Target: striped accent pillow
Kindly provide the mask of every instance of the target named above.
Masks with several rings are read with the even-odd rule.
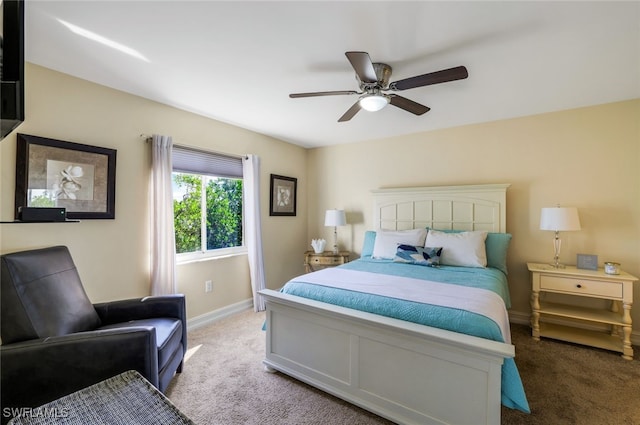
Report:
[[[401,244],[397,248],[396,254],[393,260],[394,262],[420,265],[432,267],[438,267],[440,263],[440,257],[442,253],[442,247],[424,247]]]

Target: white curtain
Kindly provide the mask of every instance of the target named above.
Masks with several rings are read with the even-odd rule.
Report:
[[[153,135],[152,140],[151,204],[151,295],[164,295],[176,293],[176,272],[172,182],[172,138],[169,136]]]
[[[265,304],[264,300],[258,293],[258,291],[265,288],[265,280],[263,254],[261,232],[260,197],[260,176],[259,157],[254,155],[247,155],[243,160],[243,188],[245,220],[245,240],[248,250],[248,258],[254,305],[255,312],[265,310]]]

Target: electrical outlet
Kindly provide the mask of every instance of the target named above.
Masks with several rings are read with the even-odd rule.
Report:
[[[212,292],[213,288],[213,284],[211,280],[207,280],[206,282],[205,280],[205,292],[207,293]]]

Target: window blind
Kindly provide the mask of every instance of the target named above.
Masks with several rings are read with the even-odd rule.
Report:
[[[243,167],[241,158],[182,146],[174,145],[172,151],[173,171],[186,173],[212,175],[220,177],[233,178],[243,178]]]

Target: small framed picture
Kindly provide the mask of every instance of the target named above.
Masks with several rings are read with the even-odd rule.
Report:
[[[577,254],[577,268],[581,269],[592,270],[598,270],[598,262],[597,255],[581,254]]]
[[[297,179],[292,177],[287,177],[279,175],[271,174],[270,187],[270,208],[269,212],[270,216],[296,216]]]

